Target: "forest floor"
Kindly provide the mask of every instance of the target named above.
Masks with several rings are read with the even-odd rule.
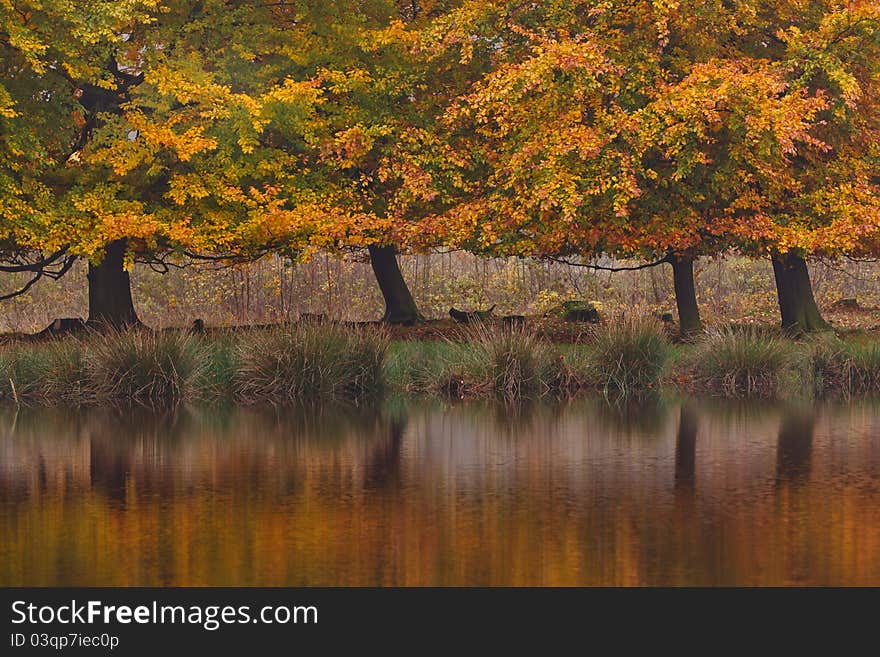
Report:
[[[838,335],[856,338],[862,337],[880,339],[880,308],[856,306],[837,305],[823,311],[823,315],[831,324]],[[435,341],[442,340],[457,341],[466,340],[472,325],[447,318],[425,320],[413,325],[388,325],[389,337],[396,341]],[[522,317],[522,325],[528,328],[529,332],[549,342],[565,344],[582,342],[585,334],[594,325],[588,322],[567,321],[557,313],[549,313],[542,315]],[[50,339],[58,333],[48,330],[35,334],[12,332],[0,334],[0,344],[28,340]],[[205,325],[207,333],[221,332],[231,329],[237,332],[272,328],[272,324],[221,326]],[[677,324],[673,321],[661,321],[672,339],[677,335]],[[503,325],[503,317],[491,316],[486,320],[486,324]],[[344,323],[350,325],[377,325],[377,322]],[[725,325],[758,324],[755,322],[733,322]],[[601,322],[613,321],[605,316]],[[766,329],[773,325],[762,324]]]
[[[412,325],[384,325],[379,322],[339,322],[344,325],[355,326],[384,326],[393,341],[435,341],[439,340],[466,341],[472,323],[457,321],[448,317],[441,319],[427,319]],[[855,337],[880,337],[880,307],[864,306],[853,300],[845,299],[821,310],[823,315],[831,324],[837,335]],[[517,316],[519,325],[525,326],[529,332],[551,343],[570,344],[584,341],[585,334],[596,324],[584,321],[566,321],[560,311],[537,315]],[[64,319],[64,325],[52,323],[45,330],[35,333],[14,332],[0,333],[0,344],[22,341],[38,341],[77,331],[82,325],[82,319]],[[272,324],[215,325],[205,321],[204,328],[206,333],[259,331],[277,326]],[[665,328],[670,338],[674,339],[678,332],[676,323],[668,314],[664,317],[659,313],[655,315]],[[773,328],[773,324],[752,320],[740,322],[725,322],[717,326],[734,326],[759,325],[766,329]],[[488,325],[505,325],[505,317],[491,314],[485,321]],[[615,322],[618,318],[603,316],[599,323]],[[326,319],[322,316],[311,315],[312,320],[336,322]],[[167,330],[185,330],[193,327],[167,327]],[[715,327],[716,323],[707,321],[707,328]]]

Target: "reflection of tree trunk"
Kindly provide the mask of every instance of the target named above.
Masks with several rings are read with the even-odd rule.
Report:
[[[822,317],[815,300],[805,259],[792,251],[782,255],[774,253],[772,260],[783,327],[800,333],[827,329],[831,327]]]
[[[401,271],[397,260],[395,246],[376,246],[369,246],[371,265],[385,302],[385,313],[383,317],[383,322],[401,324],[412,324],[420,320],[416,304]]]
[[[682,337],[692,336],[702,330],[702,325],[699,313],[695,289],[694,268],[694,259],[690,257],[671,254],[669,260],[673,270],[673,278],[677,311],[679,319],[679,330]]]
[[[785,481],[799,482],[805,480],[810,473],[812,446],[815,418],[811,412],[795,411],[786,414],[783,418],[778,437],[776,479],[778,483]]]
[[[391,488],[399,480],[401,461],[401,451],[406,421],[400,418],[393,418],[390,423],[389,438],[381,441],[367,465],[364,486],[369,489]]]
[[[698,429],[698,416],[692,407],[686,403],[683,403],[680,410],[680,420],[676,440],[675,463],[675,492],[693,491],[695,483],[695,452]]]
[[[93,437],[90,441],[90,483],[92,487],[103,492],[110,501],[123,504],[126,498],[126,483],[129,477],[131,466],[125,448],[117,449],[108,441],[103,441]]]
[[[112,242],[106,246],[103,260],[98,264],[88,263],[88,283],[89,315],[88,320],[89,324],[108,325],[118,329],[133,326],[139,323],[132,300],[130,277],[124,266],[124,259],[128,240],[121,239]]]
[[[789,517],[804,517],[810,513],[809,496],[806,491],[806,486],[810,473],[815,417],[814,413],[806,409],[792,409],[783,416],[778,435],[776,478],[776,498],[781,507],[781,513]],[[783,569],[787,581],[801,583],[808,582],[812,573],[808,553],[801,550],[793,550],[784,555]],[[803,522],[791,522],[784,525],[785,541],[787,545],[809,545],[808,524]]]

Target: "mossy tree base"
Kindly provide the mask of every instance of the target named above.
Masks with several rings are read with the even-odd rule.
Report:
[[[803,257],[793,252],[782,254],[773,254],[772,261],[783,328],[798,334],[832,329],[830,324],[822,317],[815,300],[806,262]]]

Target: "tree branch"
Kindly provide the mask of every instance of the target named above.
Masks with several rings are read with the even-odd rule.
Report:
[[[31,279],[21,288],[13,292],[4,295],[0,295],[0,301],[6,300],[25,294],[37,282],[41,279],[43,275],[42,272],[37,272],[32,279]]]
[[[0,272],[7,273],[35,272],[40,272],[48,266],[56,262],[64,256],[68,252],[68,247],[66,246],[60,249],[49,256],[42,258],[36,262],[6,265],[0,265]]]
[[[7,300],[27,293],[33,285],[34,285],[45,276],[46,277],[55,280],[59,279],[70,270],[76,260],[76,256],[67,256],[59,270],[48,270],[44,268],[39,268],[34,270],[24,269],[16,270],[20,272],[27,271],[33,271],[34,275],[27,283],[17,290],[0,296],[0,301]]]

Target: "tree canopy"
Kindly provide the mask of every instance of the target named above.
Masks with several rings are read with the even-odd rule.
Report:
[[[0,10],[0,245],[7,257],[63,251],[100,265],[111,245],[123,244],[123,266],[169,252],[236,260],[274,252],[305,259],[318,249],[341,252],[368,248],[389,310],[406,288],[393,257],[397,251],[445,246],[490,255],[589,259],[599,255],[674,262],[733,250],[773,258],[780,277],[806,257],[875,256],[880,252],[880,64],[880,8],[873,0],[609,1],[486,2],[302,1],[256,4],[232,0],[115,0],[81,8],[59,0],[1,0]]]

